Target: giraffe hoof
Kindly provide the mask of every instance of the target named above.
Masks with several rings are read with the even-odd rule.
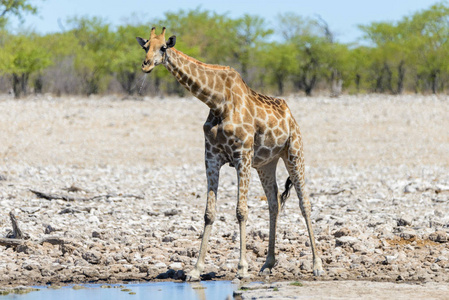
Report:
[[[270,276],[272,274],[271,269],[272,268],[264,268],[259,271],[259,276]]]
[[[200,272],[198,270],[194,269],[193,270],[189,272],[186,276],[186,280],[187,282],[191,282],[200,281]]]
[[[250,279],[251,277],[251,276],[248,272],[244,271],[246,272],[238,272],[236,276],[237,278],[241,280],[244,279]]]
[[[314,276],[320,276],[324,274],[325,273],[322,267],[322,262],[320,258],[318,258],[314,260],[313,267],[313,272]]]

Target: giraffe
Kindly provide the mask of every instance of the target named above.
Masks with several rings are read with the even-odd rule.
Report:
[[[176,35],[165,40],[165,26],[159,36],[154,26],[151,31],[149,40],[137,37],[137,41],[147,53],[142,64],[142,70],[147,73],[151,72],[155,66],[162,64],[178,81],[184,87],[209,107],[210,111],[203,128],[205,139],[205,159],[207,183],[207,200],[204,218],[204,229],[197,262],[194,267],[187,275],[187,281],[200,280],[200,276],[203,271],[207,245],[216,216],[216,207],[220,168],[227,163],[236,169],[238,182],[236,213],[240,232],[240,256],[237,272],[237,278],[250,278],[246,254],[246,226],[248,215],[247,198],[251,167],[256,168],[266,196],[269,210],[269,240],[266,260],[260,270],[260,274],[270,274],[275,264],[275,240],[277,219],[281,207],[287,198],[289,189],[294,186],[298,195],[300,209],[307,226],[313,258],[313,275],[318,276],[323,274],[322,262],[317,252],[311,221],[311,206],[305,189],[303,143],[298,125],[284,100],[259,94],[248,87],[237,71],[230,67],[203,63],[175,49]],[[280,196],[276,181],[276,169],[279,159],[283,160],[289,174],[285,192]]]

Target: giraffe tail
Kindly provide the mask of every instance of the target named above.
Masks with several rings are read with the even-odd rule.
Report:
[[[280,198],[281,210],[283,210],[285,203],[288,198],[290,194],[290,190],[293,184],[290,178],[291,177],[288,177],[285,184],[285,189],[283,193],[281,194]]]

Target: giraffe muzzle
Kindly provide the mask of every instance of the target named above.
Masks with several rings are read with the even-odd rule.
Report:
[[[142,64],[142,71],[146,73],[150,73],[154,67],[154,65],[147,61],[144,61]]]

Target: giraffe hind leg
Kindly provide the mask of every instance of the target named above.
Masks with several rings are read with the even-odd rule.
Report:
[[[296,190],[299,200],[299,205],[306,224],[309,236],[313,258],[313,275],[318,276],[324,274],[322,266],[322,262],[317,252],[314,234],[312,227],[311,220],[311,205],[305,188],[304,169],[304,161],[302,155],[302,144],[298,141],[292,145],[296,145],[296,147],[289,149],[288,158],[285,162],[292,182]]]

